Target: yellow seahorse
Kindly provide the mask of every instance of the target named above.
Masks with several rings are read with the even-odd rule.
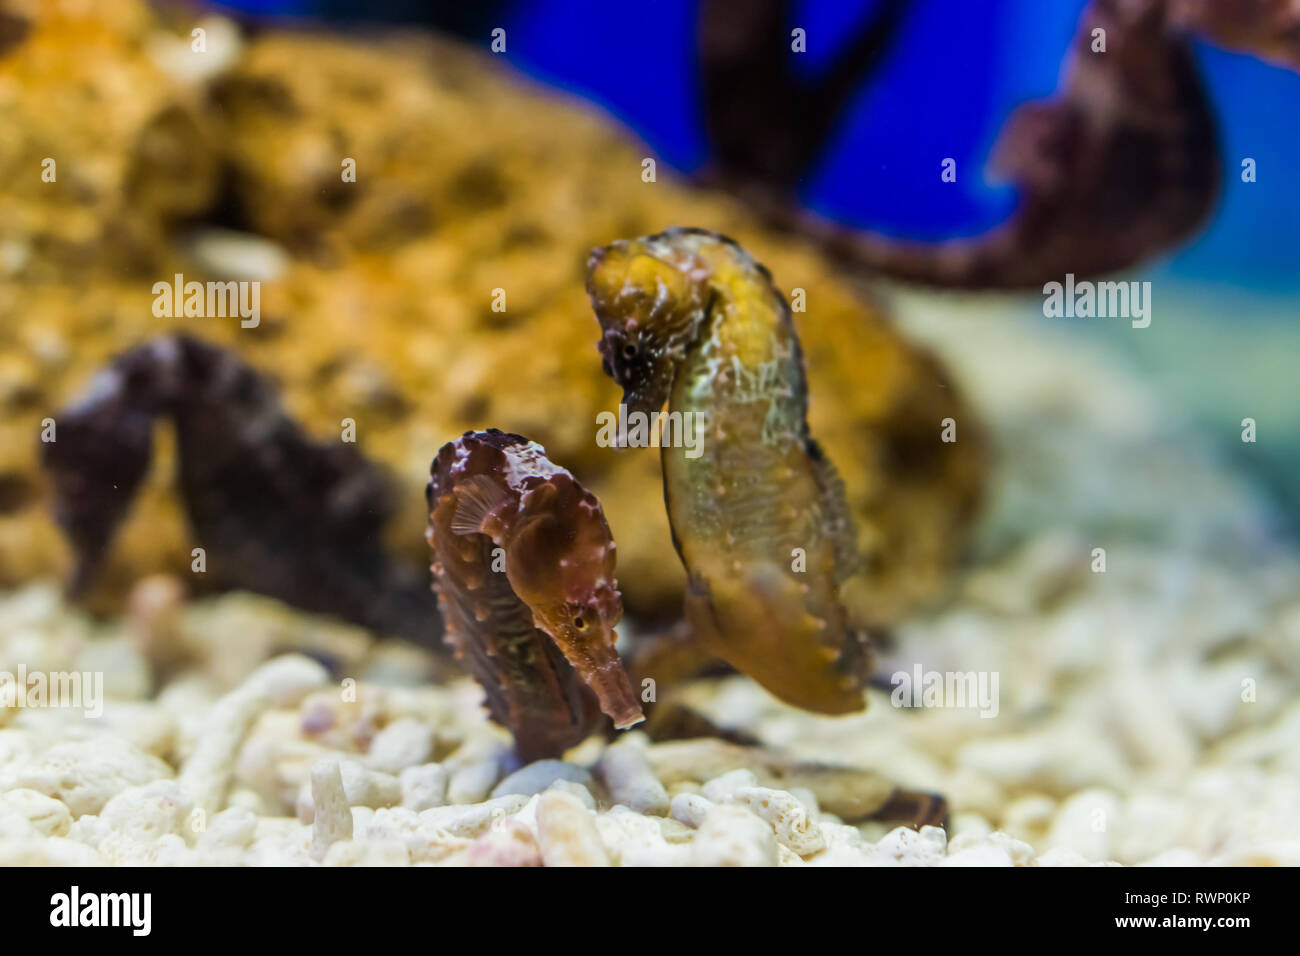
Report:
[[[861,709],[871,665],[870,645],[859,614],[849,613],[861,562],[841,480],[809,433],[803,360],[790,311],[768,272],[731,239],[701,230],[677,228],[652,236],[616,243],[594,251],[588,265],[587,289],[604,334],[599,344],[606,372],[622,387],[628,412],[657,413],[667,400],[670,412],[701,424],[701,448],[662,447],[664,490],[674,543],[688,573],[687,614],[696,635],[707,648],[787,702],[818,712],[843,713]]]

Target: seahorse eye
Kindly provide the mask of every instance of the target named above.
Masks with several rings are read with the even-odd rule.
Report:
[[[573,621],[573,625],[577,630],[581,630],[585,629],[586,623],[582,616],[576,616]]]
[[[630,359],[635,358],[638,353],[638,346],[634,343],[628,343],[623,346],[622,353],[625,359]]]

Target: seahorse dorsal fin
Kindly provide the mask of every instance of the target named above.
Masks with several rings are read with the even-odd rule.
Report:
[[[507,498],[506,492],[494,481],[486,475],[475,475],[465,480],[456,490],[457,503],[455,512],[450,523],[451,530],[458,535],[484,533],[484,529],[495,508]]]

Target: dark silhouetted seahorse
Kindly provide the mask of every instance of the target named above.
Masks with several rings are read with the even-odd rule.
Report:
[[[862,709],[871,660],[868,638],[849,611],[860,565],[853,524],[838,474],[810,436],[806,420],[807,392],[802,357],[788,305],[765,270],[733,241],[698,229],[673,229],[658,235],[616,243],[593,252],[588,268],[588,291],[604,333],[599,346],[607,373],[623,388],[628,412],[654,413],[668,401],[670,416],[682,412],[684,423],[702,425],[702,448],[662,447],[664,491],[675,544],[688,573],[687,614],[698,639],[711,651],[790,703],[815,711],[841,713]]]
[[[492,717],[515,734],[518,753],[525,761],[557,755],[595,730],[596,704],[622,729],[644,718],[615,647],[614,629],[623,610],[615,576],[615,545],[598,501],[564,469],[547,460],[543,447],[522,437],[492,429],[467,434],[443,447],[433,464],[427,494],[430,511],[428,538],[435,555],[433,570],[447,639],[485,690]]]

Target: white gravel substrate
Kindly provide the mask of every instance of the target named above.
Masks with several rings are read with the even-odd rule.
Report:
[[[720,724],[759,736],[765,754],[709,740],[653,745],[634,731],[611,747],[591,740],[559,761],[514,767],[503,734],[483,718],[473,683],[428,684],[429,662],[416,652],[242,594],[176,607],[164,581],[145,582],[127,621],[97,626],[63,604],[53,583],[40,583],[0,598],[0,669],[103,671],[108,702],[96,720],[69,709],[0,709],[0,864],[923,865],[1300,864],[1300,564],[1255,493],[1208,452],[1199,436],[1112,360],[1036,324],[911,314],[912,330],[935,341],[990,422],[1000,451],[993,498],[967,571],[935,612],[907,622],[883,655],[884,670],[996,673],[1000,692],[996,717],[968,708],[897,708],[879,691],[864,715],[823,719],[782,706],[742,677],[700,682],[687,689],[690,701]],[[953,809],[951,833],[845,823],[882,777],[911,788],[943,793]],[[803,772],[791,761],[819,761],[861,770]],[[332,682],[325,667],[299,650],[327,659],[357,681]],[[1094,548],[1106,549],[1106,572],[1093,572]]]

